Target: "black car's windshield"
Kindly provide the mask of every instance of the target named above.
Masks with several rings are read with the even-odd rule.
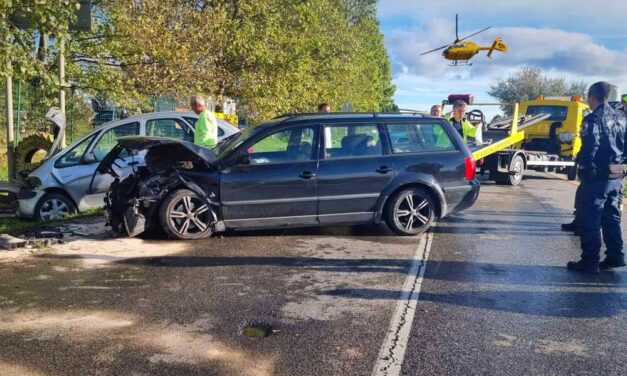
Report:
[[[241,144],[241,141],[244,140],[243,135],[245,131],[243,131],[231,135],[219,141],[213,149],[215,155],[219,158],[224,155],[229,151]]]
[[[280,121],[273,120],[272,122],[268,122],[257,125],[247,127],[247,128],[220,141],[213,149],[214,153],[218,159],[221,159],[229,154],[236,149],[241,145],[247,140],[252,137],[264,126],[280,122]]]

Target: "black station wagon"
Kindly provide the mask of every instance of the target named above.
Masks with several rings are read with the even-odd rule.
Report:
[[[475,164],[468,149],[459,135],[448,122],[442,119],[419,114],[361,113],[332,113],[289,115],[249,128],[222,141],[211,151],[188,142],[156,137],[123,137],[100,165],[97,173],[117,174],[119,158],[145,153],[145,166],[135,165],[133,173],[123,180],[115,179],[105,199],[110,224],[116,231],[134,236],[152,227],[175,239],[194,239],[208,237],[213,233],[234,229],[250,229],[363,224],[385,222],[389,228],[401,235],[415,235],[427,230],[435,219],[469,208],[477,200],[479,184],[475,177]]]

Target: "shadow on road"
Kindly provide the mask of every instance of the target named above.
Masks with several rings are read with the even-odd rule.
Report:
[[[575,318],[591,318],[613,316],[621,314],[624,309],[624,305],[627,300],[627,293],[604,292],[567,292],[525,291],[462,291],[451,293],[419,293],[419,300],[475,308],[520,313],[530,315]],[[399,299],[401,292],[389,290],[363,289],[335,289],[321,292],[325,295],[364,299]]]
[[[572,234],[562,231],[558,228],[536,228],[530,229],[527,227],[520,226],[504,227],[498,227],[476,226],[468,225],[470,222],[463,222],[466,224],[462,226],[437,226],[434,231],[437,234],[459,234],[476,235],[481,234],[504,235],[542,236],[572,236]]]
[[[42,254],[35,257],[46,259],[72,259],[76,260],[87,259],[100,259],[111,261],[116,264],[122,264],[138,266],[186,268],[209,267],[272,266],[313,268],[322,271],[345,272],[391,272],[406,273],[413,260],[408,259],[336,259],[312,257],[243,257],[178,256],[138,257],[128,258],[94,254],[66,254],[62,255],[50,254]]]
[[[473,209],[472,209],[455,216],[463,218],[474,215],[485,215],[491,217],[495,216],[512,217],[538,217],[543,218],[552,217],[569,219],[573,218],[572,214],[567,213],[563,214],[553,213],[548,213],[536,211],[505,211],[501,210],[497,211]]]
[[[330,236],[351,237],[360,236],[358,237],[369,236],[399,237],[384,224],[377,225],[366,225],[315,227],[300,227],[280,229],[243,230],[241,231],[229,231],[223,234],[228,237],[274,236],[292,236],[296,235],[315,236]]]
[[[525,286],[586,288],[587,287],[627,287],[627,274],[619,270],[607,272],[597,275],[587,275],[570,272],[560,266],[501,264],[451,261],[429,261],[424,279],[440,280],[453,282]],[[175,268],[191,268],[257,266],[274,266],[312,268],[323,271],[342,272],[393,272],[406,273],[412,263],[413,259],[390,259],[374,258],[352,259],[338,259],[318,257],[249,257],[235,256],[231,257],[217,256],[167,256],[122,258],[107,255],[87,254],[42,254],[35,257],[46,259],[102,259],[118,264],[141,266]]]

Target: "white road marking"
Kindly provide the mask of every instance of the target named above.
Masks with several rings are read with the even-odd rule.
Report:
[[[380,350],[375,366],[371,376],[393,376],[400,375],[401,369],[406,351],[419,296],[421,285],[423,281],[427,262],[433,238],[433,227],[432,230],[421,236],[416,252],[409,270],[385,339]]]

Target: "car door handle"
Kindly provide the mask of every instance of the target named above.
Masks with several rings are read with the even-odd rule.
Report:
[[[301,177],[303,179],[310,179],[316,176],[314,172],[313,174],[311,171],[304,171],[298,176]]]
[[[387,166],[380,166],[380,167],[376,169],[376,172],[383,174],[385,174],[393,170],[391,168]]]

